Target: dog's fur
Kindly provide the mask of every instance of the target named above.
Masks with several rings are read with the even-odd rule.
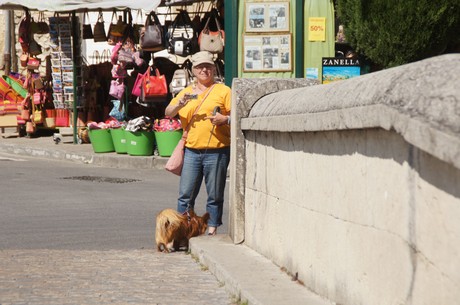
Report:
[[[188,242],[191,237],[194,237],[205,233],[207,228],[207,222],[209,219],[209,212],[200,217],[195,214],[194,211],[189,211],[188,215],[183,215],[172,209],[165,209],[158,214],[156,218],[156,229],[155,238],[158,251],[166,252],[170,252],[172,248],[177,251],[183,244],[188,250]]]

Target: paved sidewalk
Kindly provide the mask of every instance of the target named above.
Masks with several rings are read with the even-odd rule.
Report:
[[[0,250],[0,304],[22,304],[53,305],[73,304],[77,305],[90,304],[168,304],[174,305],[205,304],[213,305],[218,304],[233,304],[231,297],[226,291],[224,285],[218,282],[212,274],[193,260],[191,256],[181,252],[165,254],[150,250],[141,250],[123,251],[117,250],[101,251],[39,250]]]
[[[191,239],[191,255],[186,255],[182,252],[169,254],[164,254],[149,250],[117,251],[67,251],[45,250],[0,250],[0,305],[13,304],[174,304],[200,304],[327,305],[334,304],[321,298],[297,282],[270,261],[244,245],[234,245],[228,235],[218,235],[213,237],[205,236]],[[54,143],[52,136],[35,138],[0,137],[0,153],[4,153],[85,163],[100,166],[120,168],[143,168],[162,169],[168,159],[156,156],[134,156],[112,153],[94,153],[91,144]]]

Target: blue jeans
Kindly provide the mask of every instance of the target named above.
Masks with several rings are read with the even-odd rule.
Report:
[[[194,209],[195,201],[200,189],[203,178],[204,177],[208,196],[207,199],[206,211],[210,214],[210,218],[208,222],[208,226],[219,227],[222,223],[224,193],[226,182],[227,170],[230,158],[230,147],[216,149],[200,150],[185,148],[184,162],[180,180],[178,204],[178,212],[182,213],[190,209]]]

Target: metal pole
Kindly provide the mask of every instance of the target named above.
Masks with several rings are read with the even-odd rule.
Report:
[[[11,19],[12,11],[10,10],[6,10],[3,12],[6,12],[5,17],[5,33],[4,54],[4,70],[6,75],[10,74],[11,68]]]
[[[225,82],[227,86],[231,86],[233,78],[238,76],[238,22],[234,22],[238,19],[238,0],[229,0],[224,2],[224,21],[226,34],[225,41]]]
[[[304,9],[304,0],[296,0],[295,5],[296,12],[295,13],[295,72],[295,78],[305,78],[304,67]]]
[[[71,26],[72,36],[71,38],[72,50],[73,76],[73,144],[78,144],[77,133],[77,122],[78,114],[77,103],[78,99],[77,92],[77,67],[76,63],[77,53],[77,48],[76,44],[78,41],[79,33],[77,33],[75,28],[77,23],[76,16],[76,11],[73,11],[72,14]]]

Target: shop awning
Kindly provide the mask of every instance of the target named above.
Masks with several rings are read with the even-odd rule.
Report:
[[[9,9],[20,10],[24,8],[31,10],[58,12],[75,11],[96,10],[100,9],[105,10],[112,10],[113,8],[122,9],[128,8],[133,9],[142,9],[146,11],[151,11],[156,9],[160,4],[161,0],[130,0],[132,1],[124,0],[16,0],[0,0],[0,9]]]

